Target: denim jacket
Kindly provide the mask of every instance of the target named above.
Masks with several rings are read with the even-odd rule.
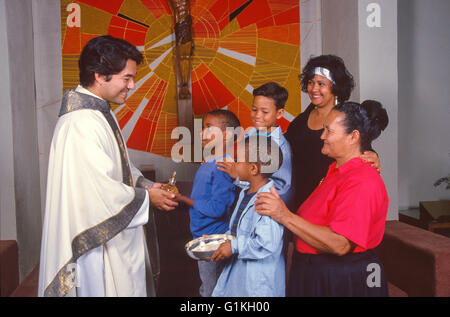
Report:
[[[285,296],[285,266],[284,257],[282,252],[283,244],[283,226],[279,224],[271,218],[267,216],[259,215],[254,208],[254,203],[257,198],[253,196],[244,210],[238,224],[236,238],[231,243],[233,254],[227,261],[214,290],[212,296],[224,297],[278,297]],[[237,204],[230,221],[230,228],[235,217],[239,206],[244,196],[244,189],[240,194]],[[260,188],[257,192],[269,192],[271,187],[274,185],[273,180]]]

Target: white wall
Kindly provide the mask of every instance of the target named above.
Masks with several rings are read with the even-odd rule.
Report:
[[[393,1],[357,1],[359,8],[358,47],[358,69],[352,66],[357,59],[352,57],[348,51],[353,45],[349,37],[353,32],[347,28],[353,24],[352,6],[356,0],[322,0],[324,53],[336,53],[348,57],[344,59],[350,68],[356,69],[359,75],[365,74],[365,78],[359,78],[357,84],[360,91],[360,100],[371,98],[380,100],[387,107],[390,118],[389,127],[374,144],[381,157],[383,170],[382,174],[388,187],[392,207],[398,206],[400,210],[418,206],[420,201],[450,199],[450,191],[444,189],[444,184],[437,188],[432,184],[441,177],[447,176],[450,172],[450,94],[449,85],[450,64],[448,60],[450,49],[450,39],[448,35],[450,28],[450,0],[399,0],[398,5]],[[368,13],[366,9],[369,3],[379,4],[381,9],[381,28],[367,28],[364,24]],[[395,218],[395,211],[390,208],[390,216]],[[398,94],[395,93],[395,85],[398,89]],[[355,92],[350,99],[357,97]]]
[[[0,145],[1,149],[0,154],[0,240],[16,240],[17,236],[15,206],[14,175],[14,163],[13,147],[12,124],[12,115],[9,72],[9,59],[10,53],[8,47],[8,43],[5,0],[0,0],[0,69],[5,70],[0,73],[0,80],[2,83],[0,86],[0,94],[3,98],[0,98]]]
[[[389,207],[387,220],[398,220],[398,82],[397,59],[397,0],[380,0],[376,1],[366,0],[358,0],[359,14],[359,75],[360,97],[361,102],[368,99],[376,100],[382,103],[389,116],[389,125],[373,143],[373,147],[379,155],[381,161],[382,171],[381,175],[385,183],[389,197]],[[377,12],[368,6],[375,3],[379,6],[379,26],[370,27],[373,25],[367,22],[368,17]]]
[[[387,110],[390,122],[388,127],[372,145],[380,156],[382,168],[382,176],[388,192],[390,202],[387,219],[392,220],[398,219],[398,168],[397,164],[398,130],[397,118],[398,108],[397,39],[397,0],[380,0],[376,1],[362,0],[322,0],[322,7],[323,19],[322,26],[324,54],[334,54],[342,57],[355,79],[356,88],[349,99],[359,102],[368,99],[379,100]],[[381,21],[380,27],[370,27],[367,23],[367,17],[372,13],[367,11],[367,6],[371,3],[379,4]]]
[[[352,75],[356,84],[349,99],[353,101],[359,101],[360,97],[359,70],[359,36],[358,0],[324,0],[324,4],[322,7],[322,31],[324,35],[322,38],[323,54],[331,54],[339,56],[344,60],[346,67]]]
[[[433,184],[438,178],[450,175],[450,92],[449,83],[450,65],[449,61],[450,43],[449,33],[450,27],[450,0],[398,0],[398,21],[399,43],[398,47],[399,89],[399,204],[401,209],[418,206],[420,201],[450,199],[450,190],[445,190],[443,185],[436,189]]]
[[[34,58],[36,85],[36,116],[38,131],[39,161],[40,182],[41,210],[42,219],[44,213],[47,175],[50,145],[54,128],[56,124],[60,107],[62,96],[62,80],[61,71],[62,67],[61,54],[61,34],[60,11],[60,2],[53,0],[33,0],[32,5],[34,44]]]
[[[301,67],[303,67],[312,56],[318,56],[322,54],[322,26],[323,22],[322,11],[322,0],[316,0],[314,1],[300,1],[300,38],[301,48],[300,46],[301,54]],[[301,100],[302,110],[303,112],[310,103],[310,99],[307,93],[301,92]],[[299,89],[301,89],[300,84],[299,80]]]
[[[9,193],[7,206],[13,210],[1,211],[3,220],[4,211],[7,217],[5,226],[11,226],[10,231],[16,230],[16,238],[19,248],[19,272],[22,279],[30,272],[37,263],[40,251],[40,240],[42,227],[40,209],[40,191],[36,117],[35,104],[34,60],[32,14],[31,2],[27,0],[17,0],[15,1],[2,1],[0,9],[4,18],[1,23],[6,23],[6,27],[0,32],[6,31],[6,36],[3,35],[2,45],[7,44],[7,49],[2,57],[7,59],[2,68],[2,85],[9,86],[9,92],[2,96],[2,110],[5,110],[6,119],[11,121],[2,129],[7,129],[5,138],[6,152],[7,175],[11,184],[4,184],[2,178],[2,197],[5,190]],[[10,215],[15,214],[15,222]],[[15,203],[11,204],[10,199],[14,199]],[[13,172],[13,181],[11,181],[11,172]],[[13,160],[11,164],[11,153]],[[10,190],[12,185],[14,190]]]

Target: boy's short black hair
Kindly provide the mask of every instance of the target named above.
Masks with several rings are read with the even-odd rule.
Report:
[[[120,73],[125,68],[126,64],[129,59],[134,60],[138,64],[142,63],[143,57],[142,55],[135,46],[125,40],[106,35],[93,38],[87,42],[82,51],[78,62],[79,68],[79,74],[80,84],[86,88],[91,86],[95,81],[95,73],[106,76],[106,80],[109,81],[112,75]]]
[[[240,122],[236,115],[231,111],[230,110],[222,109],[218,109],[210,111],[206,114],[208,115],[217,116],[222,118],[222,130],[225,131],[227,127],[229,127],[236,128],[240,126]]]
[[[270,137],[265,136],[261,135],[252,135],[244,139],[245,151],[245,161],[249,163],[256,163],[260,170],[261,175],[265,178],[269,178],[279,169],[282,164],[283,160],[282,152],[277,143]],[[267,171],[263,171],[264,167],[270,170]]]
[[[267,97],[273,99],[277,109],[283,109],[285,106],[286,102],[288,98],[288,90],[277,83],[273,82],[269,82],[264,84],[253,90],[253,95],[254,97],[258,96],[262,96]]]

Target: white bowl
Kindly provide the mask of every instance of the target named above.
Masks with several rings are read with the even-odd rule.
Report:
[[[215,234],[213,235],[209,235],[200,237],[196,239],[190,241],[186,243],[185,248],[187,253],[192,259],[196,260],[205,261],[209,261],[211,257],[221,244],[236,238],[232,235],[222,234]]]

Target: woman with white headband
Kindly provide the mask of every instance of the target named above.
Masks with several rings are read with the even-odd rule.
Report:
[[[332,55],[323,55],[309,59],[300,76],[302,91],[309,94],[311,102],[307,109],[293,120],[284,135],[290,143],[292,150],[293,184],[295,191],[294,202],[290,206],[291,210],[297,210],[319,184],[326,174],[329,166],[335,160],[320,153],[324,142],[320,139],[322,133],[325,119],[336,104],[344,102],[349,98],[354,85],[353,77],[346,68],[343,61],[340,57]],[[367,151],[361,156],[364,160],[372,162],[374,167],[379,170],[379,160],[377,154],[372,151]]]

